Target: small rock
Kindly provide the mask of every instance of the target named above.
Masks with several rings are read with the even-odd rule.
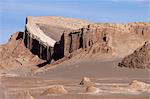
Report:
[[[95,87],[94,88],[94,83],[87,77],[85,77],[81,80],[80,85],[82,85],[86,87],[86,92],[91,93],[99,93],[100,89]]]
[[[87,77],[85,77],[81,80],[80,85],[89,86],[93,86],[95,84]]]
[[[149,84],[139,81],[135,80],[133,81],[129,84],[131,89],[134,90],[142,91],[146,91],[146,90],[149,86]]]

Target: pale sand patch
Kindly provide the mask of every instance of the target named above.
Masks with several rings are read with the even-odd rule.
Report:
[[[63,85],[56,85],[52,86],[44,91],[42,94],[42,95],[55,94],[67,94],[68,92],[64,87]]]

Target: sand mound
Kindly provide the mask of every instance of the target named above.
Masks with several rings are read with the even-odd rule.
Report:
[[[100,90],[98,88],[94,87],[94,83],[89,79],[91,78],[85,77],[81,80],[80,85],[82,85],[86,87],[86,92],[91,93],[99,93]]]
[[[64,86],[60,85],[57,85],[53,86],[49,88],[42,93],[42,95],[53,94],[64,94],[68,93],[66,89],[65,90]]]
[[[137,49],[131,54],[127,56],[123,59],[121,63],[117,64],[121,67],[125,67],[134,68],[143,68],[141,69],[146,68],[150,68],[150,42],[145,42],[145,44],[141,47]]]
[[[41,63],[43,61],[37,57],[38,56],[32,54],[24,45],[24,43],[22,39],[22,37],[21,39],[23,33],[21,32],[17,32],[13,34],[7,44],[1,45],[0,46],[0,73],[7,73],[11,74],[16,73],[20,75],[24,75],[29,74],[32,70],[37,69],[37,66],[34,65]]]
[[[150,88],[150,84],[145,83],[140,81],[135,80],[133,81],[132,81],[129,85],[132,90],[143,91],[148,91]]]
[[[80,85],[89,86],[93,86],[95,84],[89,79],[91,78],[85,77],[84,76],[80,83]]]
[[[89,86],[86,88],[86,92],[91,93],[99,93],[100,90],[97,88],[93,86]]]

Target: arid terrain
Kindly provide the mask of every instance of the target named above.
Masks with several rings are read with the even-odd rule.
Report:
[[[0,99],[149,99],[150,97],[150,22],[136,22],[124,24],[100,23],[95,24],[91,22],[85,21],[78,19],[58,17],[52,17],[31,17],[26,19],[25,31],[13,33],[7,44],[0,45]],[[48,39],[46,40],[41,37],[42,35]],[[53,45],[52,40],[56,41],[55,42],[53,47]],[[43,34],[37,34],[39,33],[45,33]]]

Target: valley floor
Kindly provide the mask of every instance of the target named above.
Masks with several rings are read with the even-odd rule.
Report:
[[[122,68],[117,66],[118,62],[122,59],[102,59],[104,60],[96,59],[81,59],[78,61],[70,61],[62,63],[54,67],[43,72],[38,72],[34,75],[30,77],[1,77],[0,82],[0,99],[15,99],[18,97],[17,99],[22,99],[21,97],[23,97],[25,91],[29,91],[32,96],[36,99],[149,99],[150,89],[149,90],[144,92],[140,91],[134,91],[129,88],[129,83],[134,80],[137,80],[142,81],[146,83],[150,83],[150,70],[146,69],[138,69]],[[95,94],[89,94],[85,92],[85,88],[80,85],[79,86],[80,80],[85,76],[91,78],[92,81],[96,83],[96,87],[100,89],[100,92]],[[68,92],[67,94],[61,95],[42,95],[42,92],[47,88],[52,86],[53,85],[63,85],[64,87]]]

